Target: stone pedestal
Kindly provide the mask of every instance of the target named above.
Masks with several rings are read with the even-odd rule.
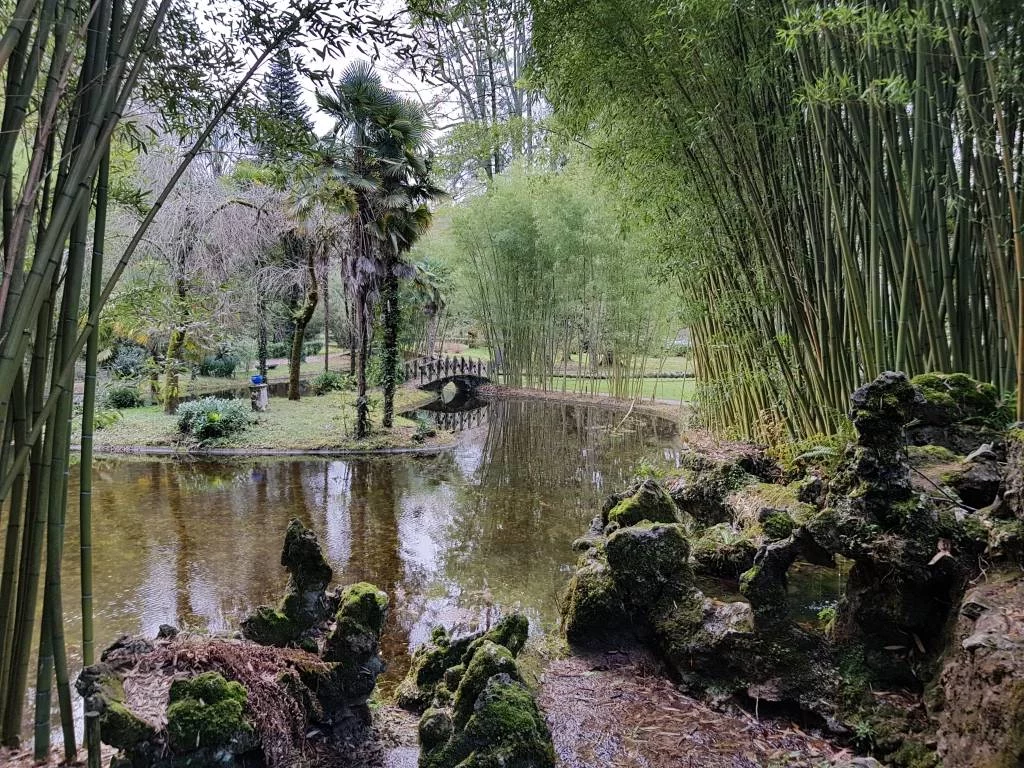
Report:
[[[263,412],[267,410],[269,406],[269,393],[267,384],[261,384],[257,385],[250,385],[250,400],[252,410],[256,412]]]

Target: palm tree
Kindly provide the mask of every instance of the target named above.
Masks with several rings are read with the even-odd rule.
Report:
[[[397,281],[401,274],[401,254],[408,250],[430,217],[424,203],[441,195],[441,190],[431,183],[429,161],[425,155],[429,134],[426,118],[420,106],[385,88],[370,63],[358,62],[349,66],[329,93],[317,93],[319,107],[335,119],[335,128],[329,140],[334,148],[328,169],[355,192],[357,207],[351,247],[344,263],[345,286],[354,307],[356,338],[357,417],[356,438],[365,437],[368,432],[368,412],[366,371],[374,303],[382,289],[393,297],[384,310],[392,319],[387,336],[395,336],[387,357],[392,367],[385,367],[386,426],[390,426],[394,389],[394,367],[397,362]]]

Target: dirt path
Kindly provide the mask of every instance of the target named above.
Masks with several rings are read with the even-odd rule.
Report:
[[[569,768],[755,768],[772,766],[792,768],[830,765],[838,754],[828,743],[791,727],[760,721],[749,715],[735,716],[719,713],[678,692],[647,653],[637,650],[572,657],[554,662],[543,674],[539,701],[547,715],[560,765]]]

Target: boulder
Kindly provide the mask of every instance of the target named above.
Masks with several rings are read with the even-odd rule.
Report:
[[[679,591],[681,586],[692,579],[692,573],[688,564],[690,549],[682,526],[674,524],[642,523],[634,526],[617,530],[610,535],[605,544],[605,553],[612,576],[620,593],[633,608],[641,610]]]
[[[261,606],[241,622],[242,633],[245,638],[262,645],[284,646],[298,644],[304,633],[327,623],[331,616],[333,602],[326,592],[333,573],[321,550],[314,533],[305,528],[298,519],[291,519],[287,530],[281,560],[289,575],[286,593],[279,607]]]
[[[953,543],[964,539],[963,525],[953,515],[941,516],[929,501],[918,496],[912,487],[903,425],[925,404],[921,394],[903,374],[888,372],[856,391],[851,398],[851,418],[858,435],[831,483],[824,511],[806,524],[800,534],[828,553],[839,554],[853,560],[845,595],[838,607],[836,630],[838,639],[864,644],[869,666],[873,668],[881,684],[917,685],[918,672],[907,655],[893,652],[891,648],[923,647],[927,657],[933,659],[942,645],[942,633],[951,605],[957,601],[971,553],[956,550]]]
[[[489,632],[453,641],[442,631],[436,632],[427,646],[417,649],[414,658],[419,667],[409,674],[431,685],[430,706],[423,712],[418,729],[421,748],[420,767],[425,768],[456,768],[514,766],[526,768],[554,768],[554,754],[550,734],[531,692],[525,685],[515,657],[525,644],[528,624],[524,617],[512,614]],[[438,678],[436,670],[454,661]],[[452,685],[456,692],[451,696],[445,694]],[[427,698],[423,690],[419,700]]]
[[[421,712],[436,704],[447,704],[452,694],[460,685],[468,673],[469,664],[478,649],[487,644],[500,646],[513,658],[519,655],[526,643],[529,627],[527,618],[517,612],[502,618],[492,629],[453,639],[443,627],[437,627],[432,631],[430,641],[417,648],[414,652],[410,669],[397,691],[398,705],[413,712]]]
[[[1003,468],[992,452],[974,452],[976,454],[960,462],[943,474],[941,480],[956,492],[965,505],[974,509],[981,509],[989,506],[995,502],[1003,482]]]
[[[1024,764],[1024,654],[1024,582],[1017,571],[994,575],[967,594],[962,603],[951,646],[943,664],[933,704],[938,721],[938,748],[944,768],[1010,768]]]
[[[84,669],[76,682],[76,690],[83,697],[86,716],[99,716],[101,741],[127,753],[147,752],[157,733],[157,727],[131,711],[125,702],[125,694],[122,681],[109,664],[101,662]]]
[[[1005,441],[1006,449],[1005,486],[1004,498],[1007,509],[1007,516],[1015,517],[1019,521],[1024,522],[1024,424],[1017,424],[1007,432]]]
[[[385,664],[379,653],[380,636],[388,613],[388,596],[369,583],[357,583],[347,587],[341,592],[340,605],[335,618],[335,625],[327,637],[324,645],[323,660],[334,665],[330,674],[334,684],[331,689],[350,706],[364,704],[374,690],[377,677],[385,670]]]
[[[692,548],[693,569],[698,573],[723,578],[736,579],[753,565],[758,546],[754,540],[737,531],[733,525],[728,523],[721,523],[706,529],[693,543]]]
[[[685,515],[684,520],[691,518],[698,526],[710,526],[718,523],[731,521],[733,514],[727,501],[730,494],[738,489],[756,482],[758,478],[749,471],[755,467],[741,459],[713,459],[698,453],[691,452],[682,454],[680,459],[683,466],[681,474],[670,483],[669,492],[677,507]]]
[[[556,762],[550,732],[530,690],[515,677],[506,673],[499,673],[487,679],[485,686],[473,703],[470,715],[464,726],[453,730],[448,740],[430,749],[421,741],[424,750],[420,760],[421,768],[493,768],[520,766],[524,768],[554,768]],[[433,715],[433,722],[437,723],[438,717]]]
[[[669,523],[679,522],[679,513],[671,496],[655,480],[645,479],[633,490],[631,494],[616,501],[603,515],[605,524],[613,523],[621,527],[631,526],[643,521]]]
[[[601,644],[625,631],[630,631],[629,610],[623,596],[619,594],[607,563],[602,560],[594,559],[577,568],[568,585],[563,604],[563,620],[562,625],[566,638],[571,644],[582,647],[594,644]]]
[[[909,415],[907,437],[913,445],[935,445],[945,447],[960,455],[969,454],[980,445],[997,438],[1009,420],[1000,402],[997,390],[990,384],[977,381],[962,373],[929,373],[916,376],[910,381],[922,396]]]
[[[472,714],[477,698],[482,692],[490,678],[499,674],[505,674],[516,680],[521,680],[514,657],[508,649],[485,639],[476,649],[465,668],[465,672],[462,676],[454,697],[452,710],[453,726],[457,729],[462,729]]]
[[[787,572],[799,553],[799,547],[791,537],[761,547],[754,559],[753,566],[740,577],[740,592],[750,602],[756,622],[759,627],[773,627],[788,619],[787,592]]]

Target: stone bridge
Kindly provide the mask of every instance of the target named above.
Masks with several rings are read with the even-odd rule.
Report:
[[[405,383],[424,390],[440,392],[449,383],[453,383],[462,391],[470,391],[483,384],[490,383],[488,376],[488,364],[481,360],[449,356],[421,357],[404,363]]]

